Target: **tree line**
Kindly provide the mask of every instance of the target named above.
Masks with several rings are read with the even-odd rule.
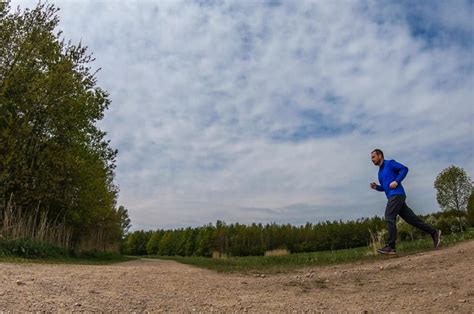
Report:
[[[84,245],[90,248],[106,249],[119,243],[130,224],[127,211],[123,206],[117,206],[118,187],[114,183],[114,173],[117,150],[112,148],[104,133],[96,125],[110,104],[108,92],[97,86],[96,71],[92,70],[93,57],[87,52],[87,48],[80,43],[76,45],[62,38],[61,32],[57,30],[59,20],[56,8],[50,4],[39,3],[34,9],[13,10],[3,1],[0,5],[0,227],[5,219],[6,208],[12,207],[30,217],[38,211],[46,212],[49,221],[62,222],[71,232],[71,245],[75,247]]]
[[[159,230],[149,231],[139,230],[129,233],[124,240],[123,252],[130,255],[193,256],[199,256],[210,257],[217,253],[229,256],[239,256],[262,255],[267,251],[278,249],[285,249],[293,253],[309,252],[344,249],[357,247],[368,246],[372,240],[373,236],[382,233],[385,229],[385,219],[376,216],[371,218],[364,218],[352,221],[330,221],[320,222],[316,224],[308,223],[298,226],[288,224],[282,225],[274,224],[227,224],[222,221],[195,228],[181,228],[173,230]],[[453,211],[441,212],[423,216],[424,220],[442,230],[443,234],[449,234],[466,230],[470,226],[474,227],[474,223],[467,221],[465,212],[460,213]],[[401,220],[397,223],[398,235],[401,240],[414,240],[426,236],[420,231]]]
[[[325,250],[348,248],[367,245],[370,238],[369,230],[381,230],[384,225],[383,219],[375,217],[370,219],[362,219],[355,221],[344,222],[340,221],[322,222],[315,224],[308,223],[302,226],[297,226],[289,224],[279,225],[274,223],[270,224],[227,224],[222,221],[195,228],[188,227],[174,230],[136,231],[129,234],[125,240],[125,247],[126,253],[136,255],[151,255],[212,256],[213,252],[217,252],[233,256],[263,255],[265,251],[284,248],[292,252],[309,252]]]

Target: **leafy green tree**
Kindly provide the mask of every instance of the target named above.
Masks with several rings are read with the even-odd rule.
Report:
[[[452,165],[451,166],[441,171],[434,182],[434,186],[437,191],[437,201],[441,208],[446,211],[453,210],[459,211],[467,209],[468,200],[473,188],[472,183],[468,175],[462,168]]]
[[[474,227],[474,188],[471,192],[468,202],[467,209],[467,220],[470,226],[473,227]]]
[[[196,245],[196,237],[197,233],[195,229],[189,227],[185,229],[184,238],[184,255],[186,256],[190,256],[195,255]]]
[[[158,250],[158,254],[164,256],[169,256],[176,255],[175,253],[175,249],[173,236],[172,232],[166,232],[161,238],[159,243]]]
[[[96,122],[102,119],[110,103],[107,92],[96,85],[96,72],[91,69],[93,59],[82,44],[75,45],[61,37],[61,32],[56,31],[59,21],[56,8],[50,4],[40,3],[33,9],[11,11],[9,5],[2,2],[0,6],[0,211],[5,207],[6,201],[12,197],[16,205],[26,213],[40,208],[47,212],[50,220],[64,219],[73,231],[72,244],[77,247],[84,241],[102,248],[110,246],[111,241],[119,241],[127,231],[129,224],[128,213],[116,205],[118,190],[113,181],[117,151],[111,147],[105,133],[96,126]]]
[[[137,255],[147,255],[147,244],[152,235],[153,231],[146,231],[140,230],[129,234],[127,236],[125,239],[125,250],[126,254]]]
[[[129,217],[128,210],[123,206],[119,206],[117,210],[117,214],[120,226],[121,234],[121,238],[124,238],[128,232],[131,226],[131,221]]]
[[[157,254],[159,250],[159,246],[162,235],[162,233],[158,230],[154,232],[153,233],[150,238],[146,245],[146,250],[148,255],[155,255]]]
[[[197,255],[202,256],[210,257],[211,256],[214,249],[213,244],[214,242],[215,244],[214,235],[214,228],[211,223],[209,225],[199,228],[199,229],[196,240],[196,251]]]

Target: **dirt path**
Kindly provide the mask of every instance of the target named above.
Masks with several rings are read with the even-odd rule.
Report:
[[[105,266],[77,265],[16,264],[0,263],[0,310],[30,311],[37,310],[50,311],[93,310],[138,311],[209,312],[213,311],[286,312],[293,310],[332,311],[376,311],[455,312],[474,313],[474,240],[444,249],[368,263],[311,268],[285,274],[268,275],[263,278],[249,275],[221,274],[169,261],[151,260],[140,260]]]

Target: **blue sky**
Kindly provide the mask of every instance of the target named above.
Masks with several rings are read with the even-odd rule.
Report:
[[[371,164],[369,156],[372,148],[382,148],[389,159],[395,159],[411,168],[405,184],[408,204],[418,213],[438,211],[433,184],[438,172],[452,164],[463,167],[472,178],[474,173],[474,110],[473,1],[249,1],[72,1],[50,1],[60,7],[60,28],[67,39],[87,45],[96,58],[94,66],[103,68],[98,75],[98,84],[110,92],[111,107],[99,124],[119,151],[116,181],[120,187],[119,203],[128,208],[135,229],[171,228],[202,225],[219,219],[228,222],[271,222],[301,224],[329,219],[351,219],[383,214],[386,200],[383,194],[370,190],[367,185],[377,177],[377,168]],[[12,6],[30,7],[37,1],[12,1]]]

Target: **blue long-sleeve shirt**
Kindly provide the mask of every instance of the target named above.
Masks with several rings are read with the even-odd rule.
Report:
[[[401,183],[406,176],[408,172],[408,168],[394,160],[384,160],[383,164],[379,168],[378,177],[380,184],[376,189],[385,193],[388,198],[395,195],[406,195],[403,187]],[[399,185],[394,189],[390,188],[390,183],[396,181]]]

